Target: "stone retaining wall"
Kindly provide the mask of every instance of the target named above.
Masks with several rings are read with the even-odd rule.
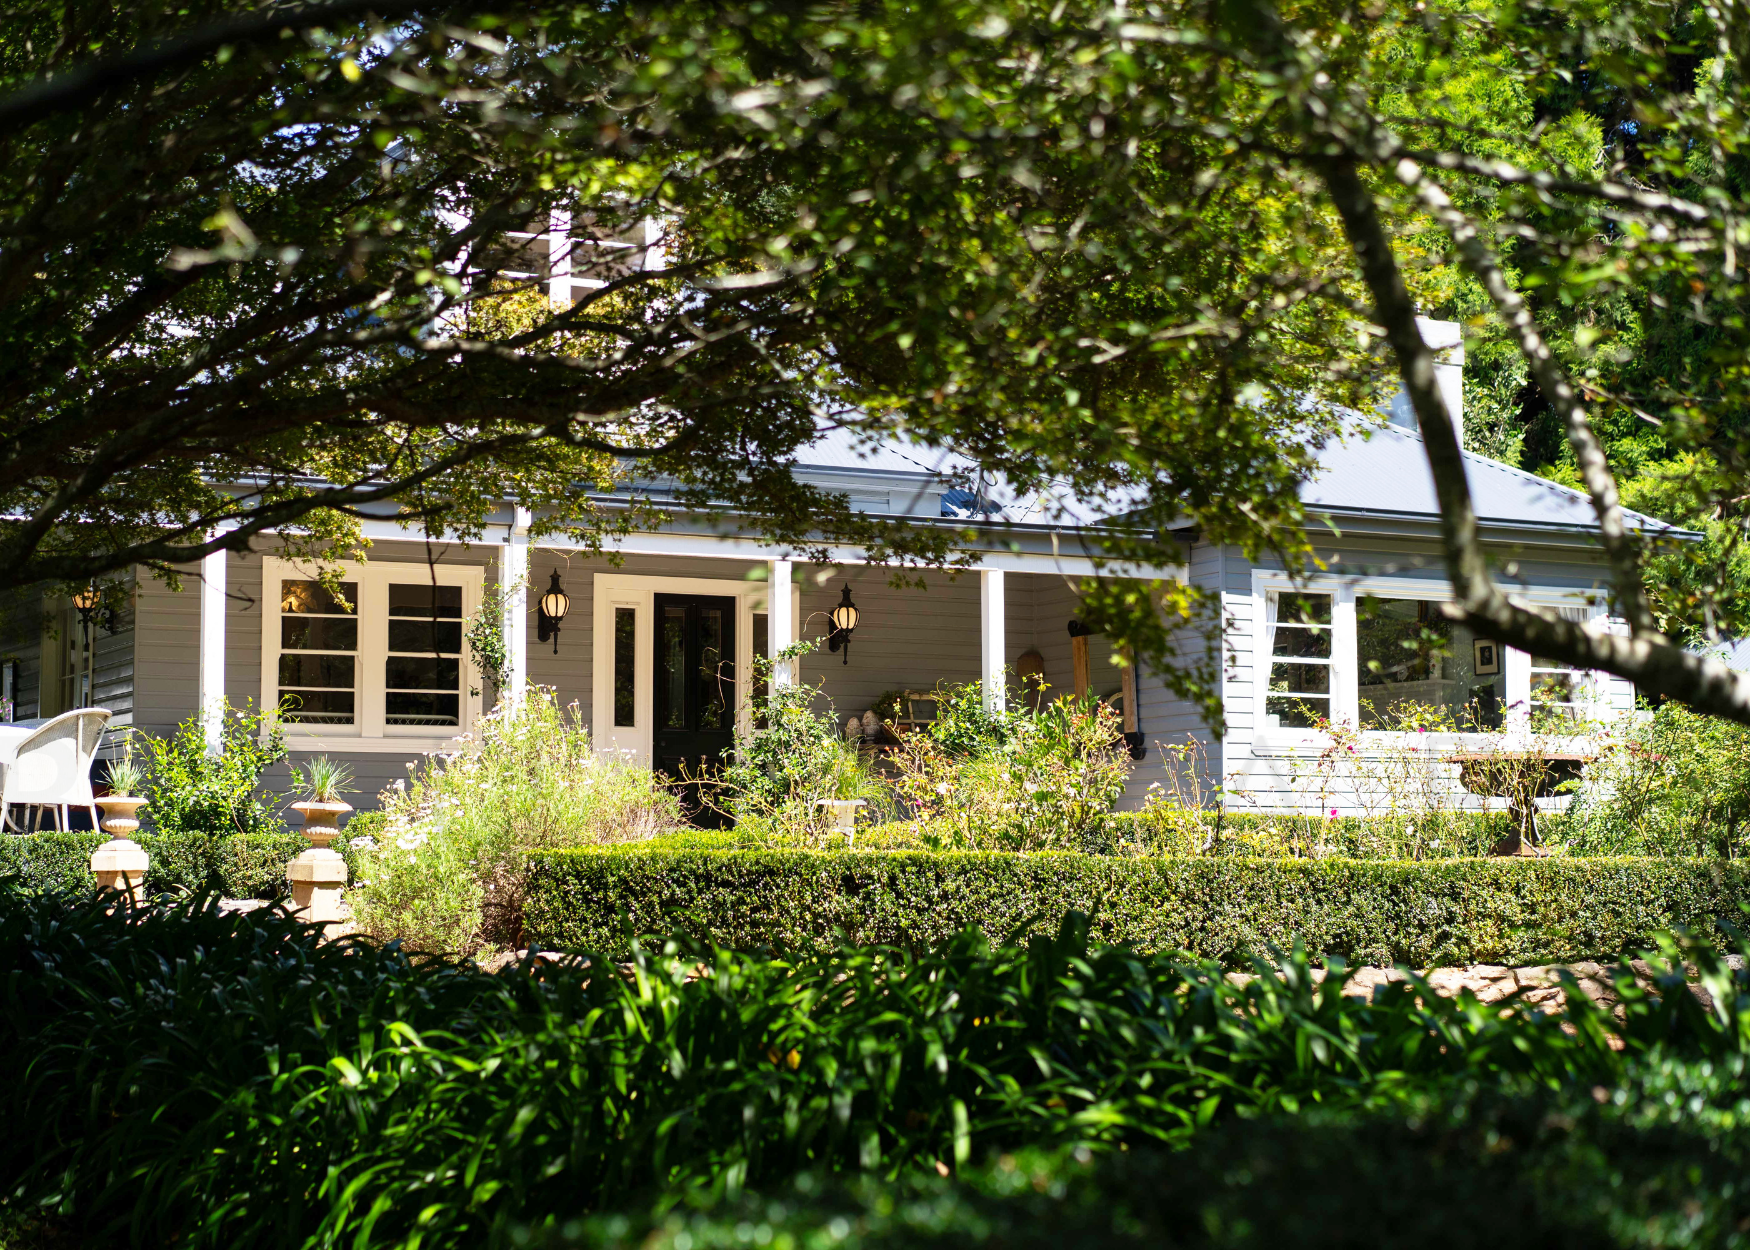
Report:
[[[1600,1006],[1613,1007],[1619,1001],[1614,981],[1614,964],[1584,961],[1569,964],[1520,967],[1481,965],[1435,968],[1418,974],[1440,995],[1453,998],[1467,989],[1483,1004],[1499,1003],[1512,997],[1543,1010],[1559,1011],[1565,1001],[1562,972],[1570,974],[1586,996]],[[1377,987],[1409,979],[1402,969],[1364,966],[1349,971],[1344,987],[1344,996],[1371,997]],[[1655,971],[1644,961],[1635,960],[1629,964],[1640,984],[1652,985]],[[1744,955],[1726,955],[1727,966],[1739,972],[1747,966]],[[1703,1003],[1711,1008],[1711,996],[1692,979],[1691,989]],[[1253,974],[1229,973],[1228,980],[1243,986]],[[1321,969],[1313,969],[1313,980],[1322,983],[1328,973]]]

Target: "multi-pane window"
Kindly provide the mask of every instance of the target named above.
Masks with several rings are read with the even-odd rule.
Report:
[[[1561,661],[1540,657],[1532,657],[1530,663],[1530,699],[1532,730],[1540,732],[1559,732],[1586,718],[1587,687],[1586,674]]]
[[[280,653],[278,661],[278,702],[291,722],[330,725],[355,724],[358,647],[358,585],[353,582],[340,582],[338,597],[317,580],[283,579],[280,583]]]
[[[1370,731],[1451,730],[1462,732],[1496,731],[1528,723],[1533,732],[1570,734],[1599,714],[1597,675],[1555,660],[1524,655],[1448,616],[1445,600],[1432,593],[1404,596],[1381,584],[1381,593],[1260,589],[1260,698],[1263,729],[1318,729],[1328,722]],[[1590,609],[1566,603],[1555,608],[1567,621],[1583,621]]]
[[[293,749],[329,749],[311,745],[324,739],[447,738],[470,727],[479,710],[480,680],[465,651],[466,620],[478,606],[484,571],[478,566],[337,562],[338,583],[316,576],[317,570],[268,555],[262,559],[267,608],[262,614],[261,702],[285,708],[288,721],[304,727],[292,737]]]
[[[461,701],[462,587],[451,585],[391,583],[388,588],[387,655],[385,663],[385,724],[389,726],[459,726]]]
[[[661,728],[686,729],[686,712],[685,689],[688,676],[685,662],[686,644],[686,607],[672,605],[664,608],[659,639],[658,671],[661,676],[664,708]]]
[[[1497,648],[1486,642],[1479,647],[1475,633],[1446,617],[1438,601],[1361,595],[1356,599],[1356,639],[1359,724],[1364,729],[1454,728],[1498,729],[1503,721],[1502,677]]]
[[[1267,595],[1265,630],[1270,661],[1266,713],[1279,727],[1314,728],[1331,717],[1333,639],[1331,594],[1272,592]]]
[[[733,656],[726,653],[727,623],[723,609],[701,605],[698,609],[699,661],[695,679],[698,683],[699,728],[703,730],[720,730],[729,728],[733,714],[734,691]]]

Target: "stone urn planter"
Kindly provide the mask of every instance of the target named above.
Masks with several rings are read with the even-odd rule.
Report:
[[[147,852],[129,836],[140,828],[137,812],[148,803],[146,799],[127,795],[109,795],[94,800],[102,812],[101,830],[110,835],[110,840],[100,845],[91,856],[90,867],[101,890],[111,890],[125,895],[132,906],[141,906],[144,902],[143,879],[149,863]]]
[[[832,816],[834,830],[844,834],[847,848],[851,845],[854,835],[856,813],[857,809],[866,805],[864,800],[851,800],[823,799],[816,802],[817,807],[826,809]]]
[[[342,897],[349,878],[345,859],[330,846],[340,834],[338,821],[353,808],[339,797],[352,776],[345,766],[318,756],[297,776],[306,797],[290,806],[303,818],[302,832],[311,845],[286,866],[293,910],[308,922],[324,924],[331,936],[336,936],[343,926]]]
[[[149,802],[144,798],[125,795],[107,795],[94,800],[102,813],[101,830],[117,840],[129,839],[141,826],[136,814]]]
[[[301,831],[312,847],[326,849],[340,836],[339,820],[353,809],[351,805],[340,800],[320,801],[307,800],[291,804],[292,810],[297,811],[304,821]]]

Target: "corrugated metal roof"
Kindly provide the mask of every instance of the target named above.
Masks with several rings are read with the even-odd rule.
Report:
[[[917,482],[920,475],[980,488],[980,495],[1008,521],[1075,525],[1093,524],[1119,517],[1144,503],[1139,495],[1079,498],[1060,484],[1023,496],[997,475],[979,476],[977,462],[954,451],[924,446],[901,435],[872,436],[836,426],[824,429],[817,440],[797,453],[801,476],[849,471]],[[1421,437],[1417,432],[1356,417],[1342,434],[1319,449],[1316,472],[1300,492],[1303,503],[1313,513],[1364,513],[1426,523],[1439,515],[1438,504]],[[1468,451],[1464,456],[1473,503],[1484,524],[1588,529],[1596,527],[1595,513],[1586,494]],[[1629,524],[1652,529],[1672,528],[1653,518],[1629,511]]]
[[[976,472],[976,462],[948,450],[924,446],[900,435],[887,434],[875,437],[848,428],[835,426],[822,429],[816,440],[797,451],[797,462],[804,468],[833,470],[850,469],[911,475],[924,474],[943,476]]]
[[[1721,659],[1732,669],[1742,672],[1750,672],[1750,638],[1729,642],[1724,642],[1708,647],[1697,649],[1702,654]]]
[[[1357,425],[1319,450],[1317,472],[1300,493],[1304,504],[1312,511],[1362,511],[1438,517],[1439,507],[1420,434],[1392,425]],[[1464,457],[1473,504],[1480,520],[1493,523],[1594,527],[1597,521],[1588,495],[1467,451]],[[1670,528],[1656,519],[1629,512],[1630,524],[1653,529]]]

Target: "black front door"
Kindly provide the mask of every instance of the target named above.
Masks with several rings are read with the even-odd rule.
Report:
[[[657,593],[655,600],[654,756],[656,767],[672,778],[690,781],[715,773],[733,744],[735,716],[735,598]],[[695,820],[706,825],[725,823],[695,783],[686,786],[689,807],[696,809]]]

